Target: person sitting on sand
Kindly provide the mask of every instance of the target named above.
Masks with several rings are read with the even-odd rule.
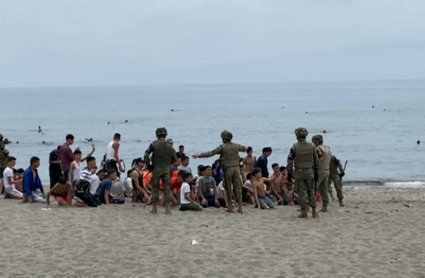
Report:
[[[107,204],[105,205],[114,204],[124,204],[125,202],[124,193],[124,189],[122,183],[119,181],[116,170],[110,169],[107,174],[107,178],[102,184],[99,193],[99,199],[102,204]]]
[[[78,148],[73,152],[74,154],[74,160],[71,164],[70,166],[70,170],[68,176],[68,180],[74,187],[78,180],[82,169],[82,163],[95,152],[95,146],[96,145],[92,144],[92,149],[91,153],[87,156],[83,158],[82,157],[82,153],[80,149]]]
[[[105,170],[103,169],[101,169],[96,172],[96,173],[91,175],[90,180],[90,192],[92,195],[96,195],[98,192],[100,188],[101,183],[103,182],[106,177],[107,174]]]
[[[242,186],[242,188],[243,200],[247,200],[244,202],[248,202],[252,204],[255,204],[255,201],[254,192],[252,188],[252,174],[250,173],[248,173],[246,177],[246,181]],[[249,199],[249,200],[246,199],[250,198]]]
[[[192,171],[190,167],[189,168],[189,164],[190,160],[189,157],[185,156],[184,155],[181,159],[181,167],[180,165],[179,170],[182,170],[188,173],[192,173]]]
[[[266,195],[266,186],[263,179],[262,175],[262,171],[261,168],[255,168],[252,173],[252,176],[254,176],[253,182],[254,194],[256,201],[257,207],[260,209],[267,209],[274,208],[275,206],[273,202]]]
[[[23,180],[16,179],[15,181],[15,174],[13,170],[13,168],[16,164],[16,158],[12,156],[9,156],[6,160],[7,166],[4,171],[3,174],[4,180],[3,178],[3,182],[2,191],[4,185],[4,197],[6,198],[23,199],[23,193],[16,189],[17,184]]]
[[[179,158],[177,158],[172,164],[170,168],[170,174],[172,175],[173,172],[181,170],[179,168],[181,164],[181,159]]]
[[[91,192],[91,178],[97,168],[96,163],[96,159],[90,155],[86,160],[87,162],[87,167],[82,170],[79,178],[75,186],[75,196],[74,198],[76,201],[75,205],[81,207],[87,206],[92,207],[96,207],[101,204],[98,199]]]
[[[205,166],[203,167],[205,168],[201,169],[202,175],[197,182],[198,187],[197,190],[198,195],[201,205],[205,208],[209,207],[213,207],[220,208],[220,204],[217,198],[217,186],[215,180],[212,176],[212,170],[211,166]]]
[[[134,162],[134,167],[131,171],[130,178],[131,176],[132,189],[133,187],[132,194],[132,201],[135,202],[141,201],[142,202],[149,202],[150,200],[150,195],[146,189],[143,185],[144,180],[143,171],[145,166],[144,162],[142,158],[137,158]]]
[[[59,206],[71,206],[72,204],[73,192],[71,183],[67,182],[66,178],[62,176],[61,178],[60,176],[58,183],[48,192],[46,196],[46,202],[48,207],[50,204],[50,196],[53,195]]]
[[[40,164],[40,159],[37,157],[32,157],[30,160],[30,166],[25,170],[23,180],[24,198],[24,202],[32,203],[30,202],[44,203],[46,202],[44,193],[44,189],[40,178],[38,174],[38,168]]]
[[[271,194],[270,196],[275,205],[284,205],[287,199],[285,195],[284,179],[280,171],[280,168],[278,163],[273,163],[272,165],[273,173],[272,177],[270,179],[270,184]]]
[[[193,182],[193,178],[192,174],[184,172],[182,176],[183,182],[180,193],[181,204],[180,209],[182,211],[190,210],[197,211],[201,211],[203,210],[201,206],[199,206],[191,196],[191,188],[189,184]]]

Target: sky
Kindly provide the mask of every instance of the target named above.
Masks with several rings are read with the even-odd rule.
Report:
[[[0,0],[0,87],[43,87],[199,84],[258,83],[406,79],[424,79],[425,74],[425,0],[198,0],[75,0],[71,1],[45,0]]]

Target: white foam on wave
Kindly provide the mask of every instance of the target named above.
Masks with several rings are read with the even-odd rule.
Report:
[[[425,181],[399,181],[395,182],[396,181],[392,182],[386,182],[385,181],[384,186],[398,188],[418,188],[425,187]]]

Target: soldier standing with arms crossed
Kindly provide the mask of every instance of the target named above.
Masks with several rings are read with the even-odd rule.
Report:
[[[319,172],[318,170],[319,175],[316,181],[316,185],[321,195],[323,200],[321,212],[327,212],[327,207],[329,203],[328,181],[329,175],[329,170],[332,154],[328,146],[323,145],[323,139],[322,135],[314,135],[311,140],[316,147],[317,154],[319,159]]]
[[[167,131],[165,127],[160,127],[162,128],[157,128],[156,133],[157,140],[151,143],[148,148],[145,152],[144,159],[145,163],[148,167],[149,170],[152,170],[152,177],[151,181],[152,189],[152,209],[151,213],[157,214],[157,207],[159,200],[159,182],[161,179],[164,186],[164,198],[166,206],[165,214],[171,214],[170,205],[171,201],[170,184],[170,165],[177,159],[175,151],[170,143],[166,141]],[[152,158],[149,157],[152,153]]]
[[[313,218],[318,218],[318,215],[316,211],[316,198],[314,195],[314,180],[317,179],[318,175],[319,160],[314,145],[306,141],[306,138],[309,132],[304,128],[300,127],[295,130],[295,134],[297,138],[298,142],[293,145],[288,156],[287,162],[288,180],[290,181],[292,176],[295,176],[295,181],[298,191],[299,200],[301,208],[301,214],[297,217],[302,218],[308,218],[307,209],[307,197],[309,205],[312,209],[312,214]]]
[[[328,181],[328,187],[330,191],[331,189],[331,181],[333,181],[337,194],[340,206],[343,207],[345,206],[343,201],[342,182],[342,178],[345,174],[344,168],[343,167],[339,159],[332,155],[330,162],[330,173]],[[339,169],[339,174],[338,172]]]
[[[239,167],[240,161],[239,152],[245,152],[248,147],[235,143],[231,142],[233,136],[231,132],[226,130],[221,133],[221,136],[223,143],[215,149],[209,152],[198,154],[200,155],[194,155],[193,158],[204,158],[211,157],[215,155],[220,154],[221,160],[221,164],[223,168],[224,173],[223,180],[223,185],[227,193],[226,195],[227,201],[227,212],[233,212],[233,208],[230,196],[232,196],[232,184],[235,191],[238,204],[238,212],[242,214],[243,213],[242,206],[242,184],[240,176],[240,171]]]

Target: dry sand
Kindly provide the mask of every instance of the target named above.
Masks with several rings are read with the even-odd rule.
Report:
[[[226,213],[221,209],[208,209],[203,212],[180,212],[174,208],[172,216],[163,214],[151,215],[148,208],[133,205],[129,201],[126,205],[95,208],[62,208],[52,205],[50,210],[41,210],[46,206],[38,204],[25,204],[12,200],[0,200],[0,220],[1,226],[0,249],[0,277],[226,277],[425,277],[425,190],[368,189],[346,191],[346,208],[341,208],[333,202],[327,214],[320,214],[320,220],[296,218],[296,207],[281,207],[272,211],[259,210],[247,205],[244,215]],[[197,240],[200,244],[192,246],[192,240]]]

